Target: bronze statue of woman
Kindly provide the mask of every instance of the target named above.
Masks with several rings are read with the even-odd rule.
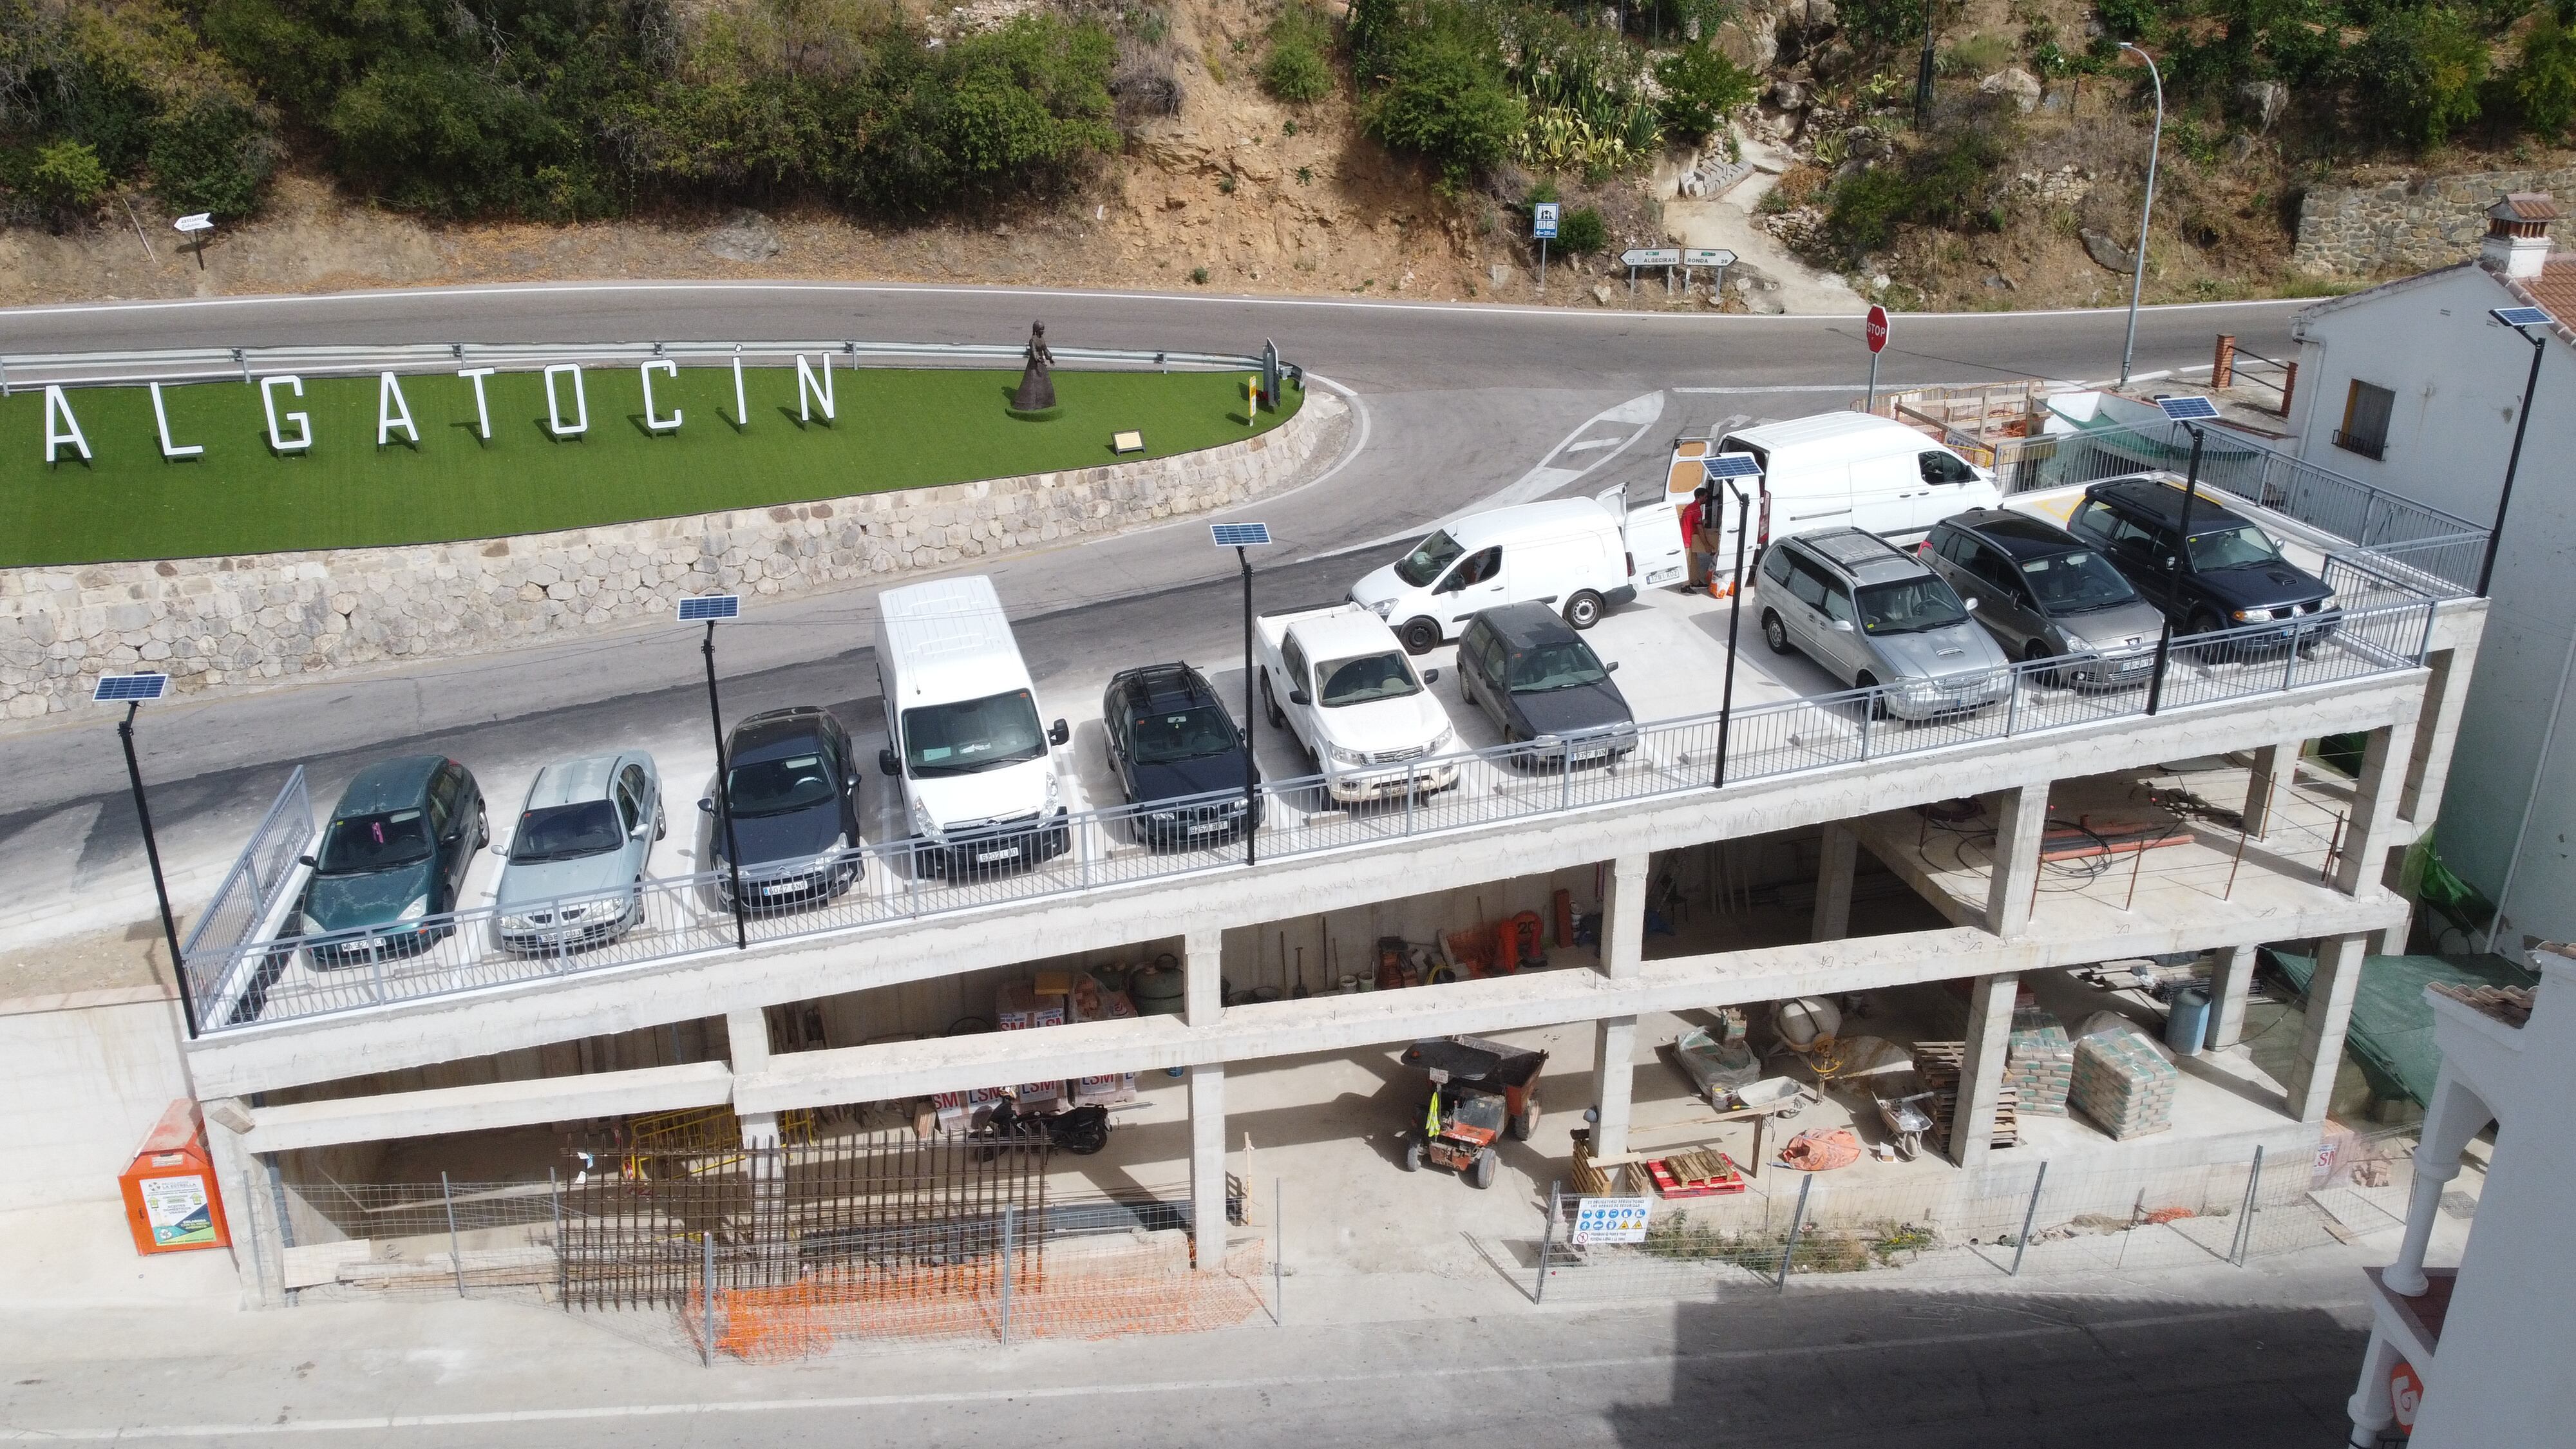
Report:
[[[1044,321],[1035,321],[1024,355],[1024,371],[1011,405],[1014,412],[1042,412],[1058,406],[1051,376],[1053,359],[1045,338]]]

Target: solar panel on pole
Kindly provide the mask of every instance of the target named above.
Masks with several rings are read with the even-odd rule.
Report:
[[[684,597],[677,602],[677,617],[679,622],[711,622],[738,618],[740,613],[740,596],[727,594]]]
[[[1265,523],[1219,523],[1210,525],[1213,542],[1217,547],[1236,547],[1265,546],[1273,543]]]
[[[1758,476],[1764,471],[1761,464],[1752,454],[1740,452],[1718,454],[1704,461],[1704,473],[1709,482],[1714,483],[1726,480]]]
[[[160,673],[101,676],[94,687],[93,703],[157,701],[165,696],[170,676]]]
[[[2492,309],[2490,315],[2507,326],[2518,328],[2550,325],[2555,320],[2547,310],[2535,306],[2519,306]]]
[[[2217,421],[2222,416],[2212,400],[2204,396],[2187,395],[2157,398],[2157,405],[2169,420],[2180,422]]]

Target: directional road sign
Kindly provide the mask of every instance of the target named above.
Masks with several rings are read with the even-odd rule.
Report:
[[[1622,252],[1621,263],[1629,267],[1667,267],[1683,265],[1683,254],[1680,248],[1634,248]]]
[[[1730,250],[1721,248],[1683,248],[1681,254],[1681,266],[1729,268],[1737,262],[1737,255]]]
[[[1553,239],[1557,237],[1561,207],[1560,203],[1538,203],[1533,206],[1533,239]]]
[[[177,218],[173,223],[174,228],[185,234],[191,235],[213,229],[214,224],[210,213],[198,213]]]

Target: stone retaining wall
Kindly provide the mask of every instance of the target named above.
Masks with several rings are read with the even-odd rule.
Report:
[[[1161,460],[505,538],[426,545],[0,570],[0,718],[22,722],[84,705],[100,673],[163,670],[179,691],[307,676],[386,661],[467,655],[568,633],[671,617],[677,598],[712,591],[779,597],[974,560],[1232,506],[1288,484],[1339,430],[1347,405],[1319,390],[1284,425],[1245,441]]]
[[[2375,184],[2310,188],[2303,201],[2292,266],[2297,270],[2318,275],[2373,276],[2391,272],[2417,272],[2473,259],[2487,228],[2486,210],[2505,192],[2542,191],[2564,198],[2576,195],[2576,168],[2552,170],[2505,171],[2396,179]]]

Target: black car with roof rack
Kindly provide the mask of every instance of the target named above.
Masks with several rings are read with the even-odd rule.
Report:
[[[2253,522],[2214,499],[2204,485],[2190,501],[2189,539],[2182,536],[2185,493],[2180,478],[2156,472],[2093,483],[2069,519],[2070,532],[2101,550],[2148,601],[2158,607],[2180,635],[2204,635],[2272,622],[2287,626],[2255,638],[2277,645],[2293,641],[2306,649],[2331,634],[2338,621],[2331,586],[2284,556],[2278,543]]]
[[[1126,799],[1138,808],[1136,826],[1147,844],[1160,849],[1198,846],[1240,835],[1246,823],[1247,738],[1203,673],[1183,661],[1127,669],[1113,676],[1106,689],[1102,713],[1106,754]],[[1248,819],[1258,829],[1261,813],[1257,770]]]

